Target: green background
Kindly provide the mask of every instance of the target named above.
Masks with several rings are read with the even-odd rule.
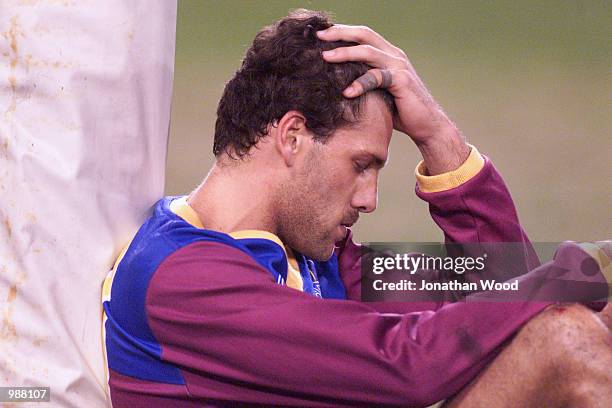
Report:
[[[405,51],[434,96],[471,142],[492,159],[504,177],[512,193],[525,229],[533,241],[596,240],[612,238],[612,199],[611,64],[612,14],[607,2],[527,1],[246,1],[205,1],[179,0],[173,109],[167,169],[166,194],[184,194],[193,189],[206,174],[213,161],[212,148],[216,105],[226,82],[238,67],[245,51],[260,28],[284,16],[291,9],[301,7],[331,11],[336,22],[370,26]],[[419,160],[418,152],[406,135],[396,133],[392,140],[389,165],[381,173],[378,210],[362,218],[354,230],[360,241],[438,241],[443,237],[429,217],[426,205],[414,195],[414,168]]]

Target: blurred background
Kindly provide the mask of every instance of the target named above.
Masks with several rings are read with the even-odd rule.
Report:
[[[607,1],[319,1],[209,1],[179,0],[173,106],[166,178],[166,194],[186,194],[198,185],[213,162],[212,147],[216,107],[225,83],[239,66],[244,53],[259,29],[286,15],[290,9],[302,7],[333,12],[335,22],[370,26],[405,51],[433,95],[472,143],[493,160],[512,192],[522,223],[533,241],[592,240],[612,239],[612,77],[612,12]],[[414,195],[414,168],[420,159],[419,152],[405,135],[396,133],[392,140],[389,163],[380,176],[378,211],[362,217],[355,228],[356,238],[361,241],[439,241],[444,238],[429,216],[427,206]]]

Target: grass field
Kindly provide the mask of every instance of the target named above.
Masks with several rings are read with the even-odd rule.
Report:
[[[167,194],[182,194],[192,189],[206,173],[213,160],[211,151],[216,105],[224,85],[238,66],[244,52],[259,29],[286,14],[289,9],[303,7],[332,11],[339,22],[368,25],[405,50],[432,93],[456,122],[470,141],[491,158],[504,176],[516,202],[522,222],[533,241],[590,240],[612,238],[612,142],[611,121],[612,14],[608,2],[524,1],[485,2],[475,1],[344,1],[340,2],[248,1],[227,2],[179,0],[175,85],[166,185]],[[392,142],[390,163],[381,176],[378,211],[362,219],[356,228],[357,238],[363,241],[416,241],[441,240],[441,234],[429,218],[426,206],[414,196],[413,169],[419,159],[418,152],[405,135],[396,134]]]

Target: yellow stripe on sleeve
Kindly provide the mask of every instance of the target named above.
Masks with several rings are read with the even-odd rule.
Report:
[[[427,170],[424,161],[420,161],[415,170],[415,174],[420,191],[427,193],[433,193],[448,190],[457,187],[466,182],[478,174],[484,165],[485,161],[478,151],[474,146],[469,145],[471,149],[469,156],[463,164],[455,170],[437,175],[431,176],[427,175]]]

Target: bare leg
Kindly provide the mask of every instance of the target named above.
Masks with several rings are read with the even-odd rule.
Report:
[[[550,307],[526,324],[512,341],[488,367],[469,385],[457,395],[446,403],[444,407],[573,407],[612,407],[612,335],[596,314],[579,305]]]

